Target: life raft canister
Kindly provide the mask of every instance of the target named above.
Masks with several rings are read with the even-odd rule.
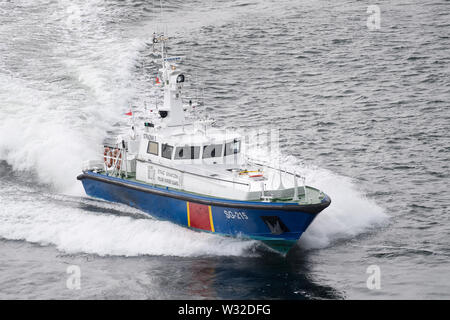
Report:
[[[113,156],[113,154],[110,148],[109,147],[105,147],[104,154],[104,162],[107,167],[110,168],[112,167],[114,161]]]
[[[254,178],[263,177],[263,171],[259,169],[258,170],[250,171],[246,170],[241,170],[239,173],[239,175],[246,175],[250,178]]]

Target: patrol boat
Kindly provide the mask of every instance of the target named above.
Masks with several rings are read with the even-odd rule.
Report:
[[[167,56],[166,36],[162,35],[153,38],[153,45],[158,47],[161,64],[156,80],[164,94],[164,102],[153,115],[145,115],[140,125],[134,124],[130,134],[119,135],[115,140],[104,143],[102,156],[97,160],[87,161],[77,179],[81,181],[87,195],[109,201],[123,203],[141,210],[156,218],[166,220],[194,230],[261,241],[278,252],[287,253],[320,212],[329,206],[331,201],[327,195],[318,189],[305,185],[304,179],[294,173],[248,159],[242,152],[243,143],[242,137],[236,133],[224,134],[223,130],[214,127],[210,119],[196,119],[190,116],[188,108],[193,106],[190,100],[188,106],[181,100],[185,76],[179,68],[180,57]]]

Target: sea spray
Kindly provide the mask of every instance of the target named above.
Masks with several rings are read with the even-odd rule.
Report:
[[[177,256],[252,256],[256,241],[243,240],[192,231],[169,222],[140,217],[135,212],[136,210],[127,206],[95,200],[81,200],[80,208],[65,204],[63,200],[67,197],[67,201],[73,201],[74,197],[60,196],[56,203],[54,196],[34,192],[28,193],[24,190],[18,197],[16,190],[9,190],[17,196],[11,197],[7,188],[4,194],[0,196],[1,205],[0,212],[0,238],[11,240],[22,240],[43,245],[55,245],[61,252],[72,253],[87,253],[105,256],[109,255],[126,256],[152,255]],[[91,212],[85,209],[86,201],[94,208],[98,206],[98,210]],[[101,213],[105,208],[120,214]]]
[[[290,155],[286,155],[280,150],[275,150],[271,153],[261,154],[261,148],[254,144],[247,145],[247,155],[253,159],[257,158],[260,162],[278,166],[288,172],[294,172],[300,176],[305,178],[306,185],[310,185],[315,187],[329,195],[332,201],[330,206],[319,214],[299,240],[299,244],[302,248],[307,249],[322,248],[330,245],[337,240],[346,239],[350,239],[355,236],[386,223],[388,219],[388,216],[383,208],[378,205],[374,200],[368,198],[358,184],[352,179],[313,165],[307,164],[302,160]]]

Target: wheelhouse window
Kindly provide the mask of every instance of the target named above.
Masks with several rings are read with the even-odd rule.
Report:
[[[220,157],[221,157],[222,153],[222,149],[223,145],[221,144],[215,144],[213,145],[208,145],[203,147],[203,159],[207,158]]]
[[[164,158],[171,159],[172,157],[173,150],[173,146],[166,144],[162,144],[161,149],[161,156]]]
[[[176,147],[175,152],[175,159],[198,159],[200,154],[200,147],[198,146],[186,146],[182,147]]]
[[[155,155],[158,155],[158,149],[159,145],[158,142],[149,141],[147,151],[147,153]]]
[[[241,143],[239,140],[235,140],[232,142],[226,143],[225,145],[224,156],[226,156],[236,154],[240,152]]]

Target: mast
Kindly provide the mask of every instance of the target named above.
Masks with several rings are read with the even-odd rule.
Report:
[[[161,58],[162,67],[160,70],[164,92],[164,101],[163,106],[159,108],[159,114],[163,120],[163,122],[169,127],[185,125],[185,117],[182,102],[182,90],[185,79],[184,74],[179,70],[177,68],[176,62],[180,61],[182,57],[169,57],[165,54],[167,37],[166,38],[163,33],[158,39],[161,43]]]
[[[161,31],[156,30],[157,33],[153,35],[153,42],[154,48],[159,42],[161,53],[161,68],[158,70],[161,77],[161,83],[164,93],[164,101],[162,106],[158,108],[158,113],[162,119],[161,123],[168,127],[183,126],[185,123],[185,116],[182,103],[182,90],[185,79],[185,76],[177,68],[177,64],[181,59],[181,57],[169,57],[167,53],[167,48],[166,43],[168,40],[167,33],[163,27]],[[162,0],[160,0],[160,24],[163,25],[163,7]]]

